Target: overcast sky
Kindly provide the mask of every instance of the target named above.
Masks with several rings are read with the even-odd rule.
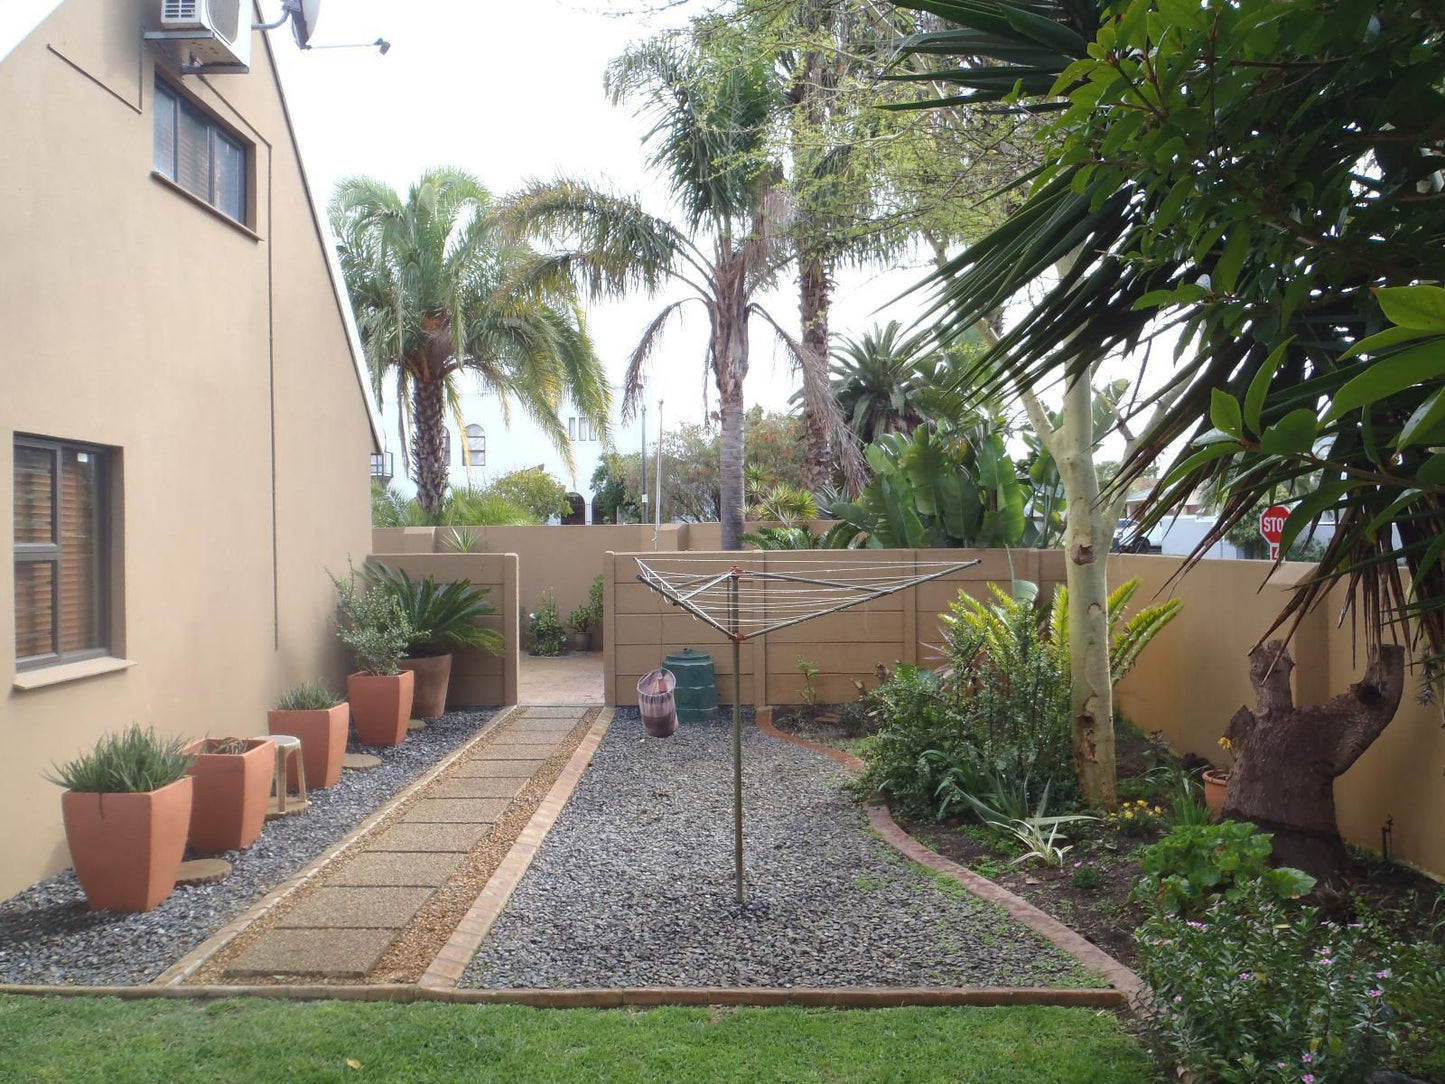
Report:
[[[328,195],[338,180],[353,173],[371,174],[402,189],[428,166],[451,165],[472,171],[498,196],[531,178],[578,175],[642,194],[650,211],[669,213],[666,189],[650,180],[640,140],[645,127],[624,107],[611,106],[602,91],[604,66],[631,42],[657,32],[665,23],[623,12],[625,5],[599,0],[323,0],[312,45],[372,41],[381,36],[392,44],[385,57],[374,49],[297,51],[287,29],[270,32],[309,173],[317,190]],[[702,308],[690,306],[655,355],[647,396],[650,404],[664,397],[667,421],[701,420],[706,320]],[[835,333],[856,334],[889,315],[874,312],[923,276],[921,267],[842,275],[831,318]],[[620,379],[628,354],[665,299],[638,297],[590,307],[590,329],[614,382]],[[796,381],[766,326],[754,324],[753,359],[745,391],[748,402],[783,410]],[[797,333],[796,295],[786,281],[763,304]],[[263,0],[264,11],[280,10],[277,0]],[[909,319],[911,305],[897,315]]]

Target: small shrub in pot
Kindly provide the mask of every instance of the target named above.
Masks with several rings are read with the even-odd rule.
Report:
[[[152,730],[134,725],[122,733],[103,736],[90,752],[56,767],[47,778],[65,788],[62,805],[66,834],[75,870],[92,910],[105,909],[126,912],[149,911],[171,894],[184,853],[192,805],[193,781],[185,774],[191,760],[182,752],[183,738],[161,738]]]
[[[268,713],[268,729],[271,734],[295,736],[302,742],[302,761],[308,790],[332,787],[339,781],[350,722],[350,706],[319,682],[294,687],[279,697],[275,708]],[[294,791],[299,787],[298,773],[293,762],[289,767],[288,787]]]
[[[365,745],[396,746],[404,739],[412,705],[414,675],[399,665],[414,632],[396,599],[388,591],[359,582],[354,568],[346,580],[331,576],[338,593],[336,620],[339,638],[352,650],[359,670],[348,676],[348,696],[359,742]]]

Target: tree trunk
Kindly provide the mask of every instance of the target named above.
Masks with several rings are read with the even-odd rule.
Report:
[[[823,413],[813,401],[816,396],[831,395],[828,373],[829,311],[831,285],[827,268],[822,258],[815,255],[810,258],[800,257],[798,281],[803,354],[800,364],[803,370],[805,455],[800,474],[801,487],[816,493],[828,479],[831,457],[829,451],[829,427]],[[808,395],[810,387],[815,394]]]
[[[1094,456],[1092,366],[1079,373],[1065,390],[1062,422],[1051,443],[1068,499],[1065,540],[1069,615],[1069,646],[1071,678],[1071,720],[1078,777],[1086,802],[1092,808],[1117,809],[1117,794],[1108,613],[1107,563],[1112,534],[1111,525],[1102,522],[1109,509],[1101,508]]]
[[[741,537],[744,531],[743,508],[743,481],[744,447],[743,432],[744,410],[741,380],[725,381],[720,378],[718,384],[720,411],[720,434],[719,457],[722,550],[737,550],[742,548]]]
[[[428,380],[414,379],[413,384],[414,429],[412,434],[414,478],[418,488],[418,502],[429,518],[438,512],[447,488],[448,472],[444,450],[445,428],[445,380]]]
[[[1230,776],[1223,815],[1252,822],[1273,835],[1273,857],[1278,864],[1300,868],[1326,883],[1339,879],[1350,863],[1337,828],[1333,789],[1335,778],[1346,771],[1383,730],[1396,713],[1404,688],[1404,650],[1397,645],[1371,646],[1364,679],[1323,705],[1294,707],[1289,674],[1295,666],[1283,640],[1272,640],[1250,651],[1250,676],[1258,704],[1254,711],[1242,706],[1231,720],[1225,735],[1232,747],[1235,764]]]

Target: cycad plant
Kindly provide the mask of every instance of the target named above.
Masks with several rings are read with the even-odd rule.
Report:
[[[369,588],[382,592],[394,599],[411,631],[406,651],[407,657],[422,657],[449,653],[458,647],[473,647],[492,654],[501,654],[505,640],[497,631],[480,627],[476,620],[496,613],[495,609],[486,599],[487,589],[475,587],[469,580],[440,583],[432,576],[414,581],[404,569],[372,564],[364,573]]]
[[[1112,679],[1116,685],[1130,670],[1143,650],[1163,628],[1175,619],[1182,609],[1183,601],[1177,598],[1144,606],[1125,621],[1124,612],[1142,582],[1136,577],[1118,586],[1108,595],[1108,625],[1110,644],[1110,663]],[[1051,607],[1049,635],[1055,649],[1067,653],[1069,641],[1067,586],[1058,586]]]

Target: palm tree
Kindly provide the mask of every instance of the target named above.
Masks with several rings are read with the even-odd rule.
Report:
[[[667,181],[686,222],[686,230],[644,210],[638,200],[573,178],[531,184],[509,202],[508,213],[516,229],[568,247],[550,257],[554,271],[570,277],[593,296],[618,296],[637,288],[653,295],[667,283],[682,289],[683,297],[668,302],[648,325],[628,361],[623,414],[630,417],[640,398],[644,368],[668,321],[690,303],[706,310],[710,329],[706,363],[718,393],[720,421],[720,477],[722,544],[727,550],[740,548],[743,523],[743,382],[749,367],[751,320],[763,318],[798,358],[803,349],[756,300],[791,257],[784,231],[785,202],[777,190],[782,175],[769,154],[768,123],[778,96],[772,64],[733,39],[733,51],[721,48],[716,27],[708,48],[664,36],[635,46],[609,65],[606,86],[614,102],[631,101],[654,123],[644,140],[651,149],[650,165]]]
[[[448,484],[444,448],[446,411],[459,414],[459,374],[470,373],[483,389],[497,392],[509,417],[512,399],[542,428],[570,466],[570,441],[557,413],[564,395],[605,434],[609,428],[610,392],[570,285],[547,279],[542,259],[529,247],[503,236],[490,193],[471,175],[451,168],[426,171],[404,197],[380,180],[359,176],[340,181],[330,203],[330,218],[339,242],[340,260],[378,401],[388,380],[393,378],[400,409],[399,429],[405,462],[418,488],[418,502],[429,517],[439,511]]]
[[[908,433],[925,419],[914,398],[921,376],[920,363],[935,348],[927,331],[903,338],[899,321],[890,321],[886,326],[870,328],[860,339],[848,338],[832,351],[833,362],[831,376],[834,395],[849,427],[860,444],[871,444],[887,433]]]

